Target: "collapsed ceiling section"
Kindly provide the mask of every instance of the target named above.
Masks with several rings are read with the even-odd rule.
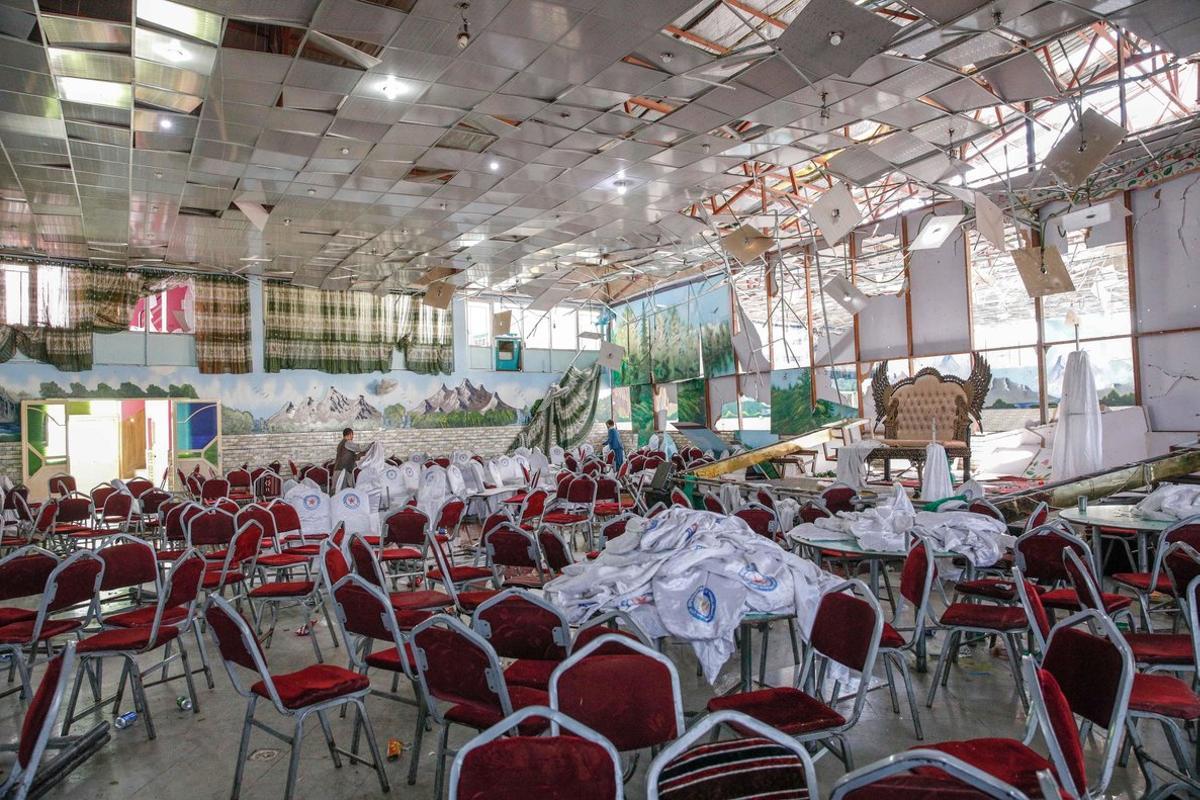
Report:
[[[430,275],[465,292],[518,289],[532,296],[618,296],[713,265],[730,241],[755,256],[765,249],[747,225],[783,247],[955,196],[974,205],[975,189],[1018,218],[1032,200],[1063,199],[1085,206],[1100,177],[1139,168],[1196,137],[1200,5],[1190,0],[669,0],[378,0],[190,0],[7,0],[0,13],[0,252],[111,265],[209,270],[289,280],[300,285],[385,291],[429,284]]]

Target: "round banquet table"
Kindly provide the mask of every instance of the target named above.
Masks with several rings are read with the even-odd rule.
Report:
[[[1102,575],[1101,538],[1101,528],[1113,528],[1133,531],[1136,535],[1137,543],[1137,569],[1141,572],[1149,572],[1147,537],[1151,535],[1155,536],[1176,522],[1172,520],[1159,520],[1142,517],[1134,514],[1135,505],[1089,505],[1084,513],[1075,508],[1062,509],[1059,513],[1060,518],[1089,530],[1096,575]]]

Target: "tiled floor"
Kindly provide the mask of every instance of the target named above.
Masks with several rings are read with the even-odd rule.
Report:
[[[112,742],[46,796],[50,798],[182,798],[203,800],[229,797],[245,700],[235,693],[219,661],[213,665],[216,688],[209,691],[199,679],[199,714],[177,710],[175,698],[184,692],[182,681],[147,690],[159,738],[148,742],[143,725],[112,732]],[[921,707],[926,742],[981,736],[1022,736],[1025,720],[1005,661],[980,650],[953,670],[949,686],[939,694],[932,710]],[[361,765],[334,768],[315,721],[305,738],[297,798],[357,798],[381,794],[374,771]],[[893,713],[887,691],[883,688],[872,692],[862,718],[849,737],[857,766],[918,744],[902,692],[900,716]],[[245,772],[243,798],[277,798],[283,795],[288,751],[265,733],[254,731]],[[299,611],[286,612],[267,656],[273,671],[283,672],[312,663],[310,643],[292,632],[303,621]],[[367,705],[382,748],[390,737],[411,742],[415,720],[414,707],[373,696]],[[386,765],[394,796],[432,798],[434,736],[425,736],[417,785],[406,785],[407,751],[401,760]],[[696,676],[696,662],[687,645],[669,644],[666,651],[677,665],[688,711],[700,711],[715,691]],[[767,682],[782,684],[793,680],[790,648],[783,628],[771,638]],[[18,729],[23,708],[14,695],[0,700],[0,738],[12,739]],[[1143,782],[1133,763],[1127,768],[1119,768],[1108,793],[1117,796],[1137,796]],[[817,762],[822,797],[843,772],[838,761],[827,755]],[[626,791],[631,798],[644,797],[642,782],[649,756],[644,753]],[[324,621],[316,631],[328,661],[344,663],[344,650],[331,648]],[[724,691],[737,679],[737,660],[728,662],[715,689]],[[352,722],[332,717],[334,734],[347,749]],[[259,704],[259,718],[270,724],[281,722],[268,703]],[[918,700],[923,703],[929,675],[914,673]],[[1166,751],[1158,731],[1146,731],[1156,751]],[[115,663],[105,671],[105,683],[114,684],[118,670]],[[1095,740],[1085,746],[1093,760],[1101,749]],[[376,677],[376,687],[388,689],[389,676]],[[92,723],[82,720],[73,731],[79,732]],[[466,732],[458,727],[458,742],[466,741]],[[217,657],[216,647],[209,645],[210,656]],[[930,645],[936,653],[940,639]]]

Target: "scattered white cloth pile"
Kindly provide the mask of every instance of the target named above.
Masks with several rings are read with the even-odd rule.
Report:
[[[809,631],[822,591],[840,580],[752,531],[741,519],[674,507],[651,519],[633,518],[623,535],[610,540],[597,560],[568,566],[560,577],[545,585],[545,597],[565,611],[572,623],[579,623],[596,611],[619,609],[628,612],[651,637],[674,636],[690,642],[710,684],[715,682],[721,668],[735,648],[734,635],[744,615],[750,612],[795,613],[803,631]]]
[[[837,447],[836,480],[853,488],[857,491],[865,488],[864,469],[871,452],[880,446],[878,442],[871,440],[863,440]]]
[[[789,538],[820,538],[854,540],[865,549],[883,552],[904,552],[907,548],[909,532],[917,529],[930,538],[939,552],[953,552],[963,556],[976,566],[983,567],[993,565],[1015,540],[1007,532],[1004,522],[983,515],[958,511],[936,512],[916,512],[902,485],[896,483],[891,497],[873,508],[860,512],[843,512],[833,517],[799,525],[789,531]]]
[[[784,498],[776,501],[775,506],[775,511],[780,523],[780,530],[785,531],[790,530],[792,527],[800,508],[800,502],[793,498]]]
[[[921,489],[921,497],[924,502],[932,502],[954,496],[953,484],[951,478],[947,453],[942,445],[932,441],[926,448],[926,458],[922,474]]]
[[[1136,505],[1133,514],[1148,519],[1170,521],[1183,519],[1200,514],[1200,486],[1181,484],[1168,484],[1158,488]]]
[[[727,513],[731,514],[737,511],[743,504],[743,500],[740,487],[732,483],[723,483],[720,487],[720,499]]]

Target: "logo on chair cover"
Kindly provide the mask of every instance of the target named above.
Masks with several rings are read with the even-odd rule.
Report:
[[[707,587],[701,587],[692,594],[687,603],[688,612],[694,618],[706,624],[714,620],[716,612],[716,600],[715,593]]]
[[[345,507],[352,510],[356,510],[361,504],[361,499],[357,494],[349,493],[342,496],[342,502]]]
[[[307,494],[302,497],[302,502],[305,509],[310,510],[315,510],[320,506],[321,502],[320,496],[316,494]]]
[[[384,473],[385,477],[388,481],[392,481],[397,480],[400,476],[400,471],[394,467],[387,469]]]
[[[747,587],[764,593],[772,591],[778,587],[778,579],[764,574],[760,572],[755,564],[748,564],[739,571],[739,577]]]

